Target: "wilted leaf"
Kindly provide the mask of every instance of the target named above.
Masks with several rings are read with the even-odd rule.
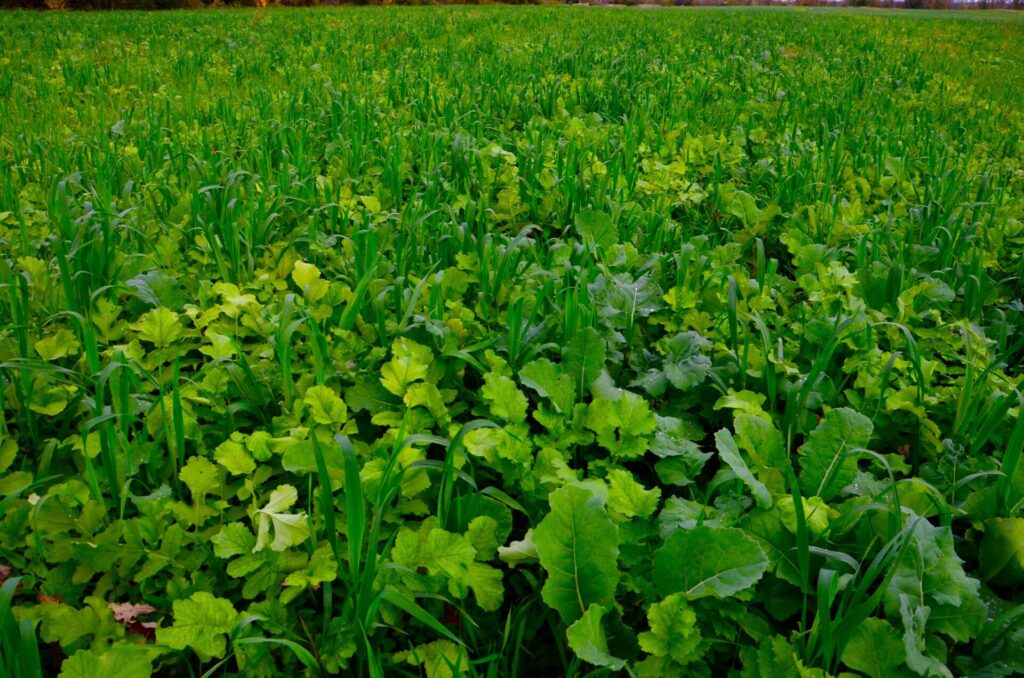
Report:
[[[272,492],[266,505],[258,511],[258,524],[257,537],[253,552],[257,552],[268,546],[275,551],[282,551],[307,539],[309,535],[309,527],[305,513],[290,514],[283,512],[294,504],[298,496],[295,487],[288,485],[280,485]],[[268,541],[271,525],[274,530],[273,542]]]
[[[156,612],[155,608],[147,604],[120,603],[122,604],[110,603],[109,606],[114,616],[115,620],[127,623],[134,621],[137,617]]]

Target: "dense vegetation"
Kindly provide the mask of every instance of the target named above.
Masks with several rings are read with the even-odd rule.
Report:
[[[1003,676],[1024,672],[1024,421],[1020,388],[1024,355],[1024,24],[1009,16],[794,11],[625,12],[614,10],[463,8],[140,14],[2,14],[0,26],[0,580],[0,674],[20,676],[273,675],[549,675],[628,672],[643,676]]]
[[[202,8],[344,5],[462,5],[511,4],[541,5],[568,4],[640,6],[763,6],[770,5],[878,7],[912,9],[1024,9],[1024,0],[0,0],[0,9],[7,8],[62,10],[152,10]]]

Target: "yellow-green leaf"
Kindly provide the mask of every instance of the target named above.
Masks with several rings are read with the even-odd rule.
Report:
[[[183,333],[183,327],[179,321],[178,314],[164,307],[158,307],[146,313],[132,326],[138,333],[141,340],[151,343],[158,348],[164,348],[174,343]]]
[[[320,270],[314,265],[301,261],[296,261],[293,268],[292,277],[293,281],[302,289],[305,298],[314,302],[319,300],[327,294],[328,288],[328,282],[322,279]]]
[[[37,341],[34,345],[35,350],[42,359],[48,361],[56,360],[77,352],[80,346],[75,334],[66,329],[62,328],[52,334]]]

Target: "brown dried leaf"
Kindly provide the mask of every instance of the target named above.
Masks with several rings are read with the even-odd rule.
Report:
[[[123,623],[128,624],[134,622],[137,617],[155,612],[155,608],[147,604],[138,604],[126,603],[118,604],[109,602],[109,606],[113,613],[115,619]]]

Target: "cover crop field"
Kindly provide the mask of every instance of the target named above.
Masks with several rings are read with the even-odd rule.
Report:
[[[0,15],[0,581],[0,674],[7,676],[556,676],[1004,676],[1024,673],[1024,375],[1024,22],[1014,15],[781,10],[642,10],[498,7]]]

